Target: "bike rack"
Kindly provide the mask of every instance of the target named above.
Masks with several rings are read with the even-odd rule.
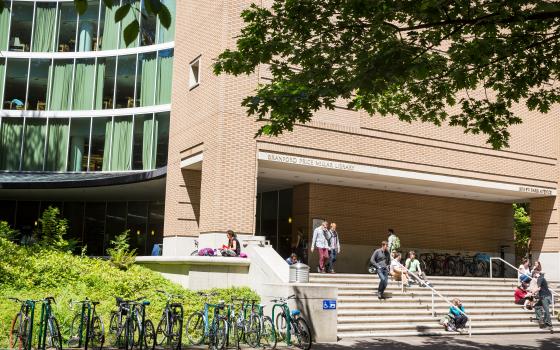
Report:
[[[411,274],[426,287],[430,289],[432,293],[431,296],[431,309],[432,317],[435,317],[435,297],[436,295],[440,297],[440,299],[444,300],[449,306],[456,306],[434,288],[428,284],[416,274],[410,271],[403,265],[400,262],[399,265],[403,268],[410,274]],[[466,317],[467,317],[469,326],[469,337],[472,337],[472,319],[469,315],[462,311],[458,309],[458,311]]]
[[[504,263],[508,266],[516,270],[517,272],[517,280],[519,283],[519,278],[521,274],[519,271],[519,269],[503,259],[496,257],[490,257],[490,279],[493,279],[492,266],[492,260],[498,260]],[[552,315],[555,315],[555,296],[560,298],[560,294],[551,288],[549,288],[553,296],[551,299],[552,299]],[[527,277],[532,280],[532,276],[524,275]]]

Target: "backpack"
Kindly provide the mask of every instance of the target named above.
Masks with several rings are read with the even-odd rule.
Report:
[[[401,245],[399,237],[395,235],[395,236],[392,247],[392,251],[398,251],[400,249]]]

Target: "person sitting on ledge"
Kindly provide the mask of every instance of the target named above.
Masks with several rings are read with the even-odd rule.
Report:
[[[228,239],[228,245],[223,247],[222,255],[225,256],[231,256],[236,257],[240,255],[241,251],[241,247],[238,239],[237,238],[235,233],[231,230],[227,230],[226,232]]]
[[[296,264],[300,262],[296,253],[292,253],[286,260],[286,262],[289,264],[287,265],[292,265]]]

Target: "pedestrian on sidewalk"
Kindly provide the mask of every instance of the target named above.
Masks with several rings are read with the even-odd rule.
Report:
[[[386,298],[384,292],[387,286],[388,282],[388,278],[390,259],[390,255],[388,250],[388,246],[386,241],[381,242],[381,247],[374,251],[374,252],[370,259],[371,264],[376,267],[377,273],[380,279],[378,287],[377,295],[380,300]]]
[[[323,221],[321,225],[314,230],[313,235],[311,247],[311,252],[313,253],[315,247],[317,248],[319,255],[319,261],[318,272],[322,273],[326,273],[326,265],[329,258],[329,240],[330,234],[328,230],[328,221]]]
[[[538,300],[535,306],[535,315],[538,321],[540,328],[547,328],[552,331],[553,330],[551,318],[550,311],[549,309],[552,301],[552,293],[548,287],[548,283],[544,275],[544,273],[537,269],[532,276],[537,279],[538,293]]]
[[[337,256],[340,252],[340,244],[339,235],[336,229],[337,225],[333,221],[330,225],[329,235],[330,233],[330,242],[329,240],[330,246],[329,259],[327,271],[331,273],[335,273],[334,266],[337,259]]]

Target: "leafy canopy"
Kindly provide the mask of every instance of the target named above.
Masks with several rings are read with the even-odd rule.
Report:
[[[545,113],[560,99],[560,86],[554,82],[558,77],[560,66],[560,2],[520,0],[503,1],[487,0],[464,1],[426,0],[274,0],[269,9],[254,4],[241,13],[245,24],[237,41],[237,48],[220,54],[214,66],[215,73],[250,74],[261,64],[269,64],[271,74],[271,82],[259,86],[254,95],[245,98],[242,104],[248,108],[248,114],[265,123],[257,134],[279,135],[286,130],[291,131],[296,123],[304,123],[312,120],[313,112],[323,108],[333,109],[336,99],[346,99],[350,108],[366,110],[369,114],[394,115],[406,122],[418,121],[459,126],[467,133],[487,135],[487,142],[497,149],[507,147],[510,135],[508,127],[522,122],[512,107],[516,102],[524,103],[530,109]]]

